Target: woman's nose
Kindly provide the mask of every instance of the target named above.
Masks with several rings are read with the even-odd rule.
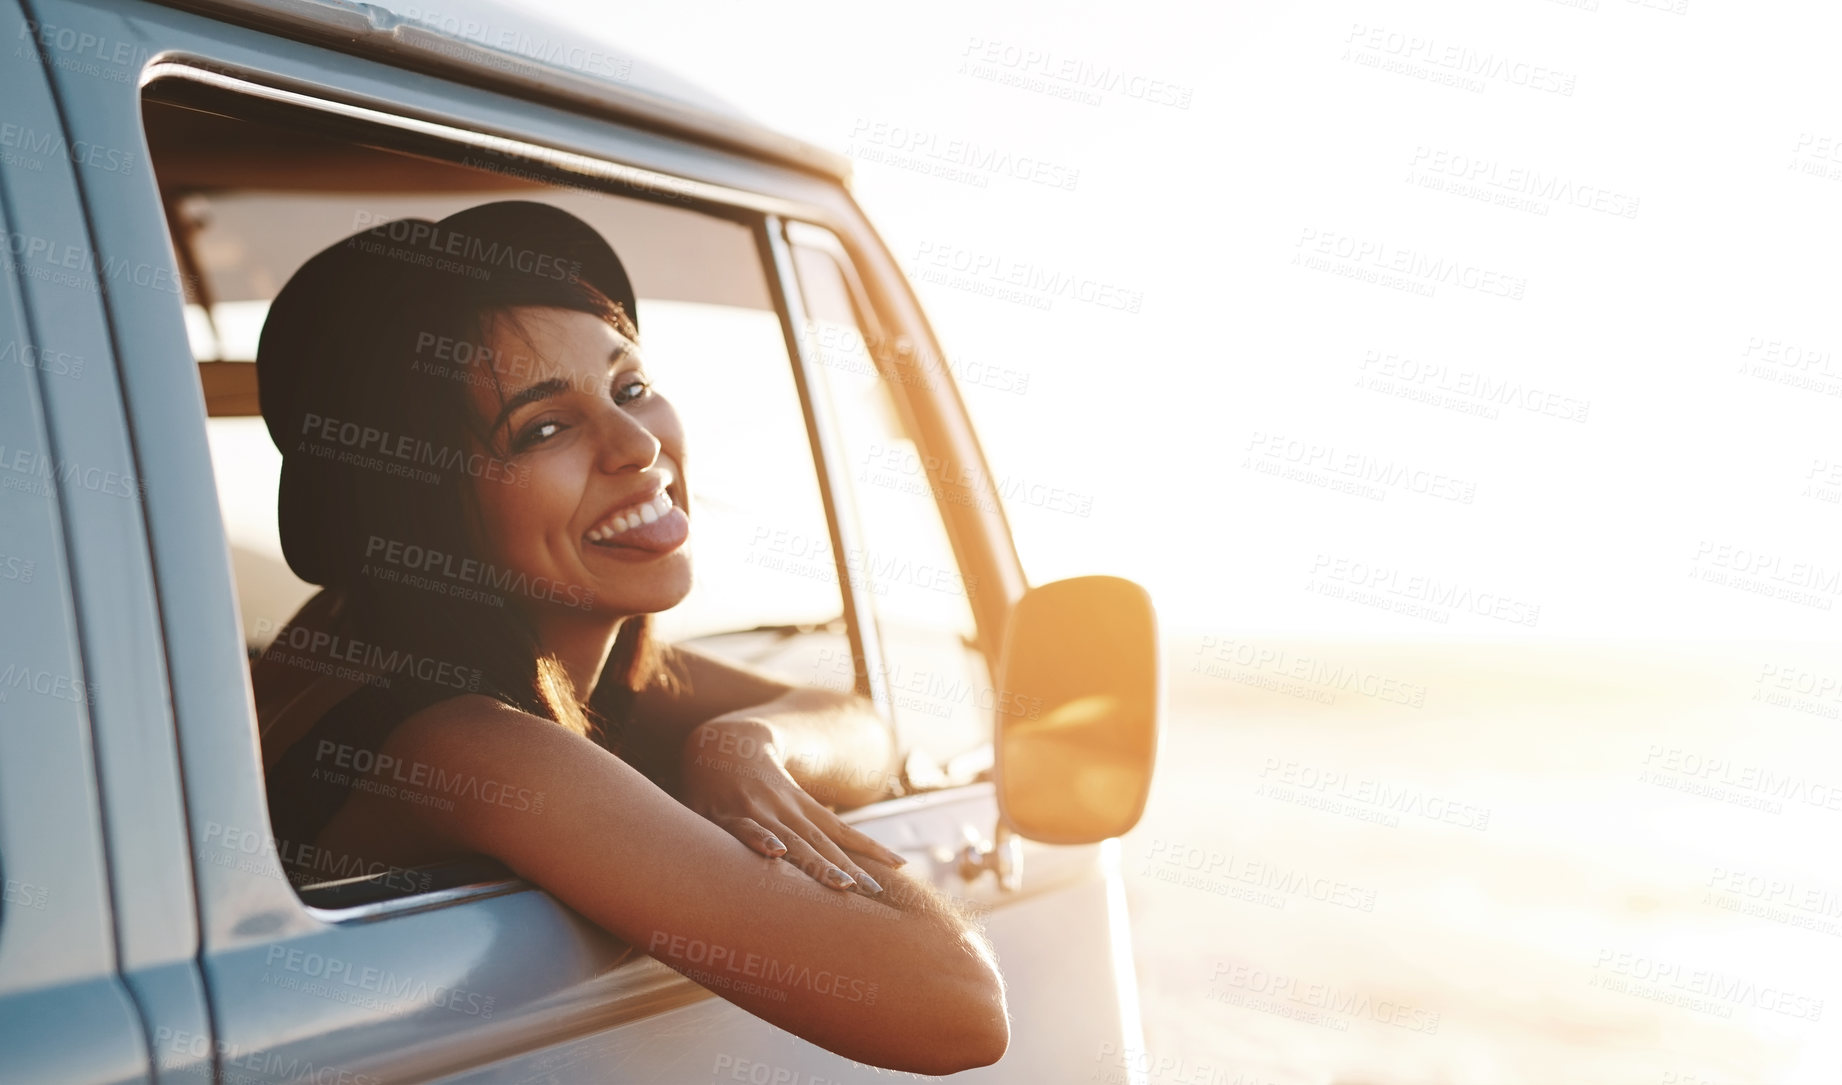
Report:
[[[597,422],[598,464],[601,470],[611,474],[630,469],[645,470],[655,463],[662,447],[660,440],[634,416],[617,405],[609,404]]]

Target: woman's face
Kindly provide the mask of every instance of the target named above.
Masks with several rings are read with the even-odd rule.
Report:
[[[488,379],[469,382],[475,406],[513,470],[474,482],[484,525],[484,556],[499,574],[523,574],[526,586],[513,597],[536,612],[622,617],[665,610],[683,600],[692,583],[686,500],[683,430],[672,405],[652,389],[635,345],[595,314],[529,305],[508,310],[489,323],[490,357],[473,364],[492,368],[499,390]]]

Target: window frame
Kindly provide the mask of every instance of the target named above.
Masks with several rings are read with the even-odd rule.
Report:
[[[861,550],[863,533],[857,507],[852,499],[835,409],[804,332],[808,312],[793,262],[792,246],[786,234],[793,223],[772,214],[762,220],[757,240],[770,264],[769,279],[794,367],[808,432],[819,467],[837,579],[844,596],[852,645],[856,692],[871,698],[893,741],[898,741],[891,699],[885,679],[885,660],[875,608],[850,575],[846,556]]]
[[[789,282],[799,284],[798,266],[790,250],[805,250],[833,262],[848,298],[854,327],[863,338],[867,354],[891,403],[900,429],[922,457],[934,458],[943,444],[951,446],[950,435],[928,426],[927,404],[915,401],[917,386],[927,393],[939,394],[932,386],[951,380],[943,369],[923,380],[905,379],[886,350],[870,347],[914,340],[890,329],[899,326],[878,309],[848,248],[832,228],[811,222],[788,220],[784,226],[789,255],[787,274]],[[929,478],[930,508],[944,529],[953,562],[967,585],[979,583],[967,570],[974,545],[963,536],[970,531],[975,540],[988,526],[950,515],[949,484]],[[990,635],[989,608],[981,614],[980,602],[987,602],[982,587],[965,593],[974,626],[974,637],[963,645],[982,657],[989,684],[998,675],[1001,633]],[[879,672],[873,679],[886,698],[890,660],[882,650],[881,611],[873,597],[865,596],[870,628],[877,628]],[[954,755],[978,761],[978,750],[994,748],[996,717],[992,717],[981,742]],[[847,479],[838,484],[855,518],[861,517],[862,492]],[[975,460],[960,458],[945,461],[976,465],[981,480],[991,478],[981,455]],[[907,776],[913,750],[903,748],[905,789],[914,786]],[[898,746],[902,732],[899,724],[891,722]],[[803,335],[800,342],[809,356],[815,353]],[[895,721],[894,707],[884,710],[885,719]],[[955,773],[945,786],[959,782],[963,778]],[[1006,612],[1013,599],[1004,598]],[[819,380],[821,386],[829,387],[829,380]],[[806,364],[819,365],[814,356]],[[1010,539],[1007,524],[1003,538]],[[1003,508],[994,501],[1000,516]]]
[[[962,491],[963,501],[943,500],[952,485],[935,483],[936,508],[963,576],[981,586],[971,602],[977,631],[975,648],[985,655],[995,676],[1009,610],[1029,587],[1004,507],[961,391],[943,363],[946,357],[906,274],[874,230],[860,214],[848,218],[822,214],[789,218],[793,244],[824,251],[837,262],[861,317],[890,343],[909,346],[915,356],[941,367],[937,380],[903,380],[888,371],[889,358],[873,351],[872,358],[887,383],[899,415],[919,453],[969,469],[974,478]]]
[[[366,127],[400,150],[411,139],[440,145],[450,160],[469,147],[511,154],[565,184],[637,199],[678,198],[680,206],[745,223],[773,239],[783,219],[812,223],[857,242],[852,262],[866,281],[893,278],[896,303],[890,319],[927,345],[933,342],[902,276],[838,180],[723,149],[476,88],[457,88],[446,80],[245,32],[211,40],[208,57],[173,48],[155,50],[133,86],[112,88],[70,79],[68,109],[82,121],[73,137],[96,131],[145,144],[140,105],[154,84],[236,97],[238,115],[258,119],[265,108],[331,121],[349,133]],[[271,853],[262,872],[213,866],[212,830],[270,833],[241,629],[221,617],[235,611],[235,592],[214,492],[181,494],[210,468],[196,365],[185,350],[186,380],[178,387],[168,358],[152,365],[145,356],[159,346],[185,344],[181,313],[140,297],[125,297],[110,310],[113,327],[144,327],[148,344],[117,335],[136,458],[149,480],[148,529],[156,583],[188,589],[163,592],[160,601],[183,774],[213,786],[186,787],[194,874],[205,950],[250,942],[242,920],[259,911],[284,917],[272,934],[312,930],[320,923],[365,920],[509,892],[505,881],[481,881],[414,896],[317,911],[300,901]],[[100,259],[125,250],[148,257],[155,233],[167,263],[174,259],[150,165],[144,162],[128,179],[148,188],[116,202],[84,193]],[[962,571],[1012,587],[993,602],[1006,611],[1023,584],[1008,531],[975,530],[969,547],[949,511],[948,527]],[[873,614],[852,589],[841,545],[834,556],[859,674],[881,676]],[[931,390],[953,409],[926,412],[916,443],[930,446],[928,423],[977,455],[969,421],[949,380]],[[218,26],[178,11],[155,10],[151,37],[198,42],[197,29]],[[774,266],[767,278],[785,328],[798,280]],[[847,520],[822,461],[818,471],[831,531]],[[980,614],[980,644],[992,657],[1002,626]],[[868,679],[861,684],[893,727],[885,693]],[[215,528],[220,545],[179,555]],[[806,403],[811,398],[795,352],[795,375]],[[110,93],[131,95],[131,128],[121,100]],[[328,70],[340,73],[339,90],[325,82]],[[239,665],[234,684],[224,669],[233,658]],[[873,805],[853,813],[853,819],[875,817]],[[760,254],[774,265],[773,243]],[[222,650],[234,634],[236,651]]]
[[[302,114],[340,125],[340,134],[356,141],[375,134],[378,143],[396,150],[445,151],[451,160],[467,149],[515,155],[532,164],[533,171],[552,173],[583,188],[596,187],[609,197],[665,203],[741,223],[751,229],[769,293],[788,345],[788,356],[833,546],[838,583],[861,693],[871,698],[886,725],[894,730],[888,694],[881,681],[881,655],[872,608],[850,580],[843,559],[858,538],[854,511],[845,500],[828,405],[798,338],[800,303],[781,228],[786,214],[814,217],[814,207],[755,192],[634,166],[570,150],[472,130],[453,123],[353,103],[187,61],[161,60],[149,66],[141,85],[144,94],[157,83],[179,90],[160,99],[185,103],[191,92],[203,91],[207,102],[224,94],[249,107],[232,115],[248,119],[302,119]],[[338,906],[301,905],[309,914],[328,924],[365,921],[537,888],[517,877],[494,877],[485,864],[456,864],[465,878],[415,893]],[[343,891],[363,896],[360,886],[370,878],[337,883]]]

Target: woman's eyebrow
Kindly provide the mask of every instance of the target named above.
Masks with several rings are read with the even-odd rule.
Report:
[[[568,390],[571,383],[561,378],[551,378],[528,385],[508,398],[493,424],[492,431],[496,432],[504,425],[511,414],[524,405],[560,394]]]
[[[571,381],[559,377],[536,382],[518,391],[508,398],[494,422],[491,432],[497,432],[517,409],[527,404],[554,396],[566,391],[571,387]],[[611,350],[606,362],[611,369],[629,354],[638,354],[630,344],[618,344]]]

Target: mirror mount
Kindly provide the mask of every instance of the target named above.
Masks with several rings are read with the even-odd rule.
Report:
[[[958,870],[963,882],[975,882],[987,869],[996,875],[1001,892],[1013,892],[1020,888],[1022,856],[1021,839],[1000,819],[990,840],[978,840],[970,826],[963,828],[966,841],[958,856]]]

